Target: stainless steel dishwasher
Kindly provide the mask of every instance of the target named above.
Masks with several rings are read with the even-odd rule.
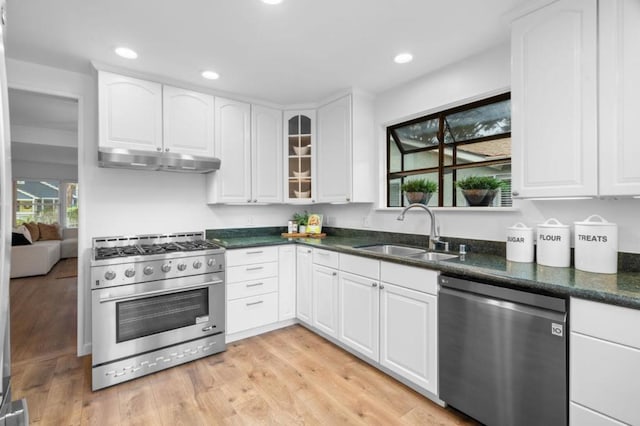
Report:
[[[564,299],[535,294],[441,275],[438,304],[439,332],[439,397],[449,405],[489,426],[566,425],[568,421],[568,397],[566,303]]]

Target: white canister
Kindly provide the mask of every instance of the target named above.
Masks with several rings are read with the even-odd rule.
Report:
[[[534,258],[534,230],[521,223],[517,223],[507,229],[506,254],[507,260],[518,262],[533,262]]]
[[[581,270],[589,272],[614,274],[617,273],[618,243],[618,229],[616,224],[608,222],[599,215],[593,215],[581,222],[575,222],[575,268]]]
[[[541,265],[556,267],[570,267],[570,240],[571,234],[569,225],[565,225],[554,218],[552,218],[537,226],[537,256],[536,254],[537,263]]]

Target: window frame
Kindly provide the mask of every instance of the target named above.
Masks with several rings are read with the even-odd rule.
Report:
[[[57,206],[58,212],[57,216],[58,218],[57,223],[63,228],[76,228],[79,226],[70,226],[67,220],[67,209],[69,206],[66,199],[66,192],[69,185],[78,185],[78,182],[73,180],[64,179],[38,178],[22,177],[13,179],[13,204],[12,208],[13,220],[13,227],[18,226],[18,192],[17,190],[19,181],[31,181],[40,182],[44,181],[58,184],[58,201]]]
[[[438,173],[438,205],[433,207],[460,208],[467,208],[457,205],[457,192],[454,187],[452,193],[452,206],[444,206],[444,193],[443,189],[445,174],[451,172],[452,182],[457,181],[457,170],[487,166],[511,164],[512,157],[468,163],[456,164],[457,148],[461,146],[502,139],[511,138],[511,131],[500,134],[480,137],[457,142],[445,143],[446,116],[511,99],[511,91],[502,93],[468,103],[435,112],[406,121],[387,126],[385,143],[386,155],[386,174],[385,187],[386,199],[385,208],[392,208],[403,207],[401,201],[401,206],[391,206],[391,194],[390,187],[392,179],[400,179],[400,186],[406,177],[431,173]],[[404,149],[396,132],[400,128],[438,118],[438,129],[436,135],[439,144],[410,150]],[[405,155],[437,150],[438,156],[438,164],[434,167],[427,167],[408,171],[404,170]],[[390,147],[392,137],[397,148],[400,152],[401,171],[391,172],[391,152]],[[450,148],[452,152],[452,164],[445,166],[445,148]]]

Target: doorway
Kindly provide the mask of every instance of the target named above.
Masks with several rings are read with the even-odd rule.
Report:
[[[17,230],[28,232],[30,243],[12,247],[11,286],[11,342],[13,371],[16,378],[36,363],[76,353],[77,307],[77,270],[78,220],[80,201],[78,195],[78,99],[9,88],[8,92],[11,133],[13,196],[13,223]]]

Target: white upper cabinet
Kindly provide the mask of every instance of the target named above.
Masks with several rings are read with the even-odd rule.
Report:
[[[251,123],[251,108],[250,104],[223,98],[215,97],[215,155],[223,161],[220,170],[207,176],[208,196],[209,202],[230,203],[244,203],[251,202],[251,137],[250,133]]]
[[[223,162],[220,170],[207,176],[207,194],[209,203],[281,203],[283,198],[282,157],[282,113],[278,110],[223,98],[215,97],[215,118],[216,122],[215,143],[215,153]]]
[[[143,151],[169,152],[204,157],[214,157],[214,100],[213,96],[152,82],[100,71],[99,76],[99,147],[118,148]]]
[[[638,49],[640,42],[640,3],[636,0],[608,0],[599,2],[599,68],[600,72],[599,111],[600,124],[599,128],[600,180],[600,195],[640,195],[640,146],[636,127],[640,111],[640,63]]]
[[[197,156],[208,157],[214,157],[214,97],[196,92],[169,86],[163,86],[163,119],[164,141],[164,152],[175,152]]]
[[[300,111],[284,111],[285,139],[285,171],[286,175],[285,192],[285,201],[291,203],[312,203],[316,201],[316,161],[315,132],[316,110],[302,110]]]
[[[282,150],[282,112],[276,109],[255,105],[252,107],[251,144],[252,176],[252,200],[256,202],[279,203],[283,201],[283,168],[282,163],[283,159]]]
[[[318,128],[317,143],[318,183],[318,202],[349,202],[351,195],[351,161],[352,157],[351,146],[351,96],[346,96],[319,108],[317,118]]]
[[[512,187],[514,197],[546,197],[591,196],[598,195],[598,177],[597,44],[597,0],[560,0],[515,20],[512,27],[512,156],[514,165]]]
[[[372,99],[365,94],[353,93],[321,106],[318,110],[317,119],[317,202],[373,202],[375,193],[373,185],[375,180],[371,178],[375,161],[375,144]]]
[[[155,83],[101,71],[99,77],[99,143],[101,147],[120,148],[148,151],[162,151],[162,84]]]

